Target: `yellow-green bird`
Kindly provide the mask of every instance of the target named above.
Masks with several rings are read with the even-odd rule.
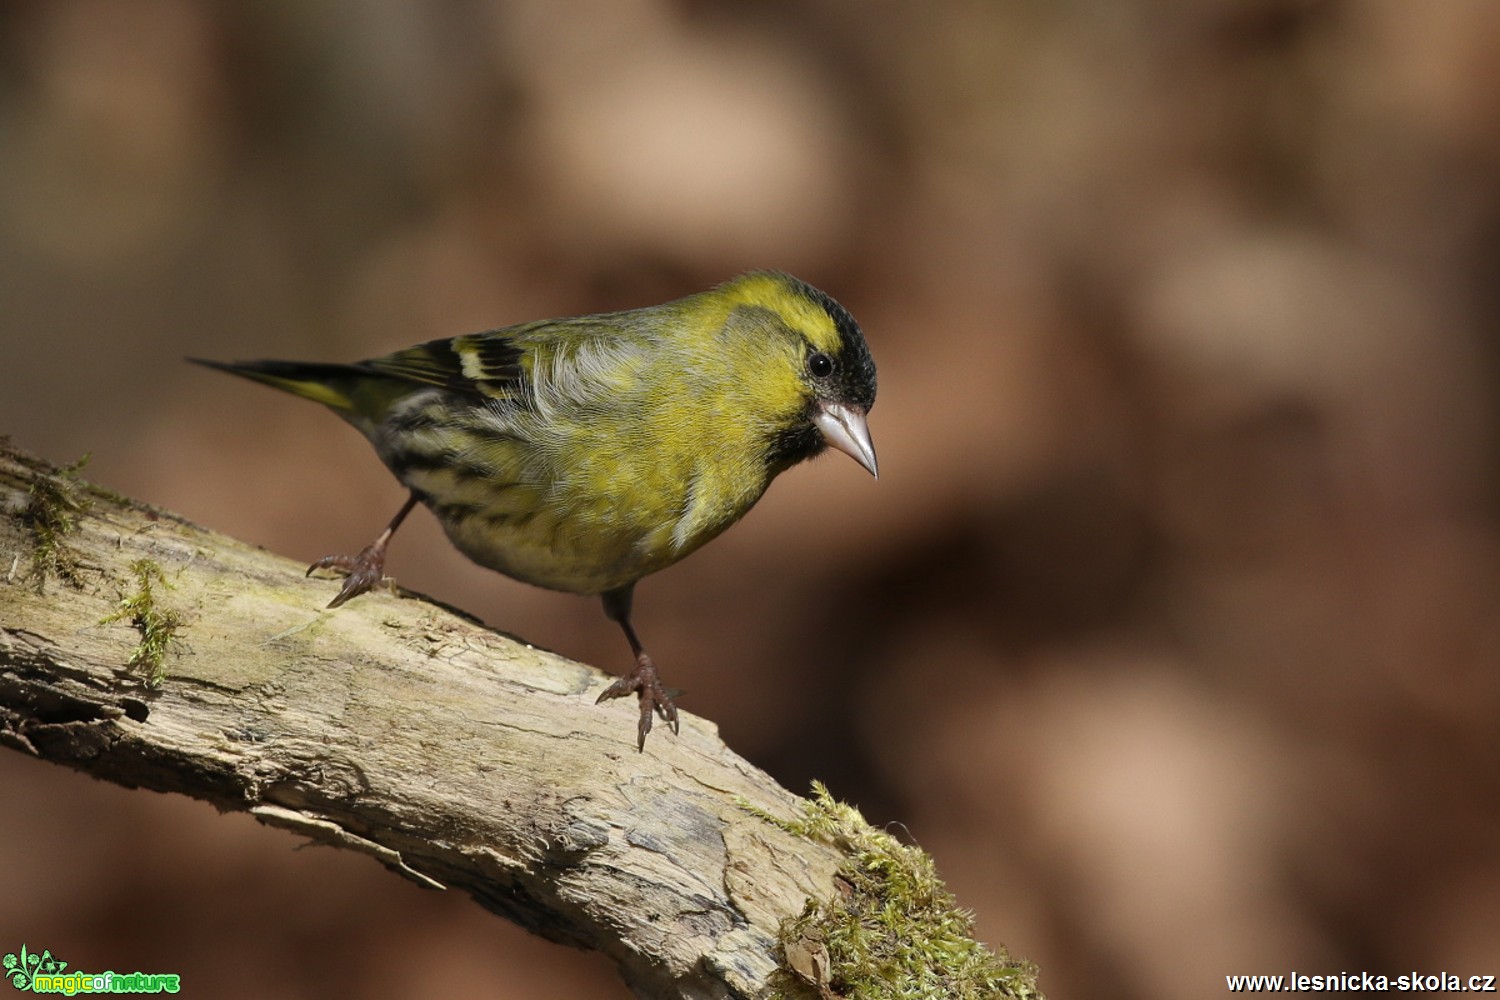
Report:
[[[759,270],[737,277],[711,290],[647,308],[530,323],[430,342],[356,364],[255,361],[231,363],[191,359],[323,403],[365,435],[410,496],[381,535],[356,556],[327,556],[309,567],[344,570],[348,579],[328,607],[336,607],[380,583],[389,538],[418,501],[430,508],[457,549],[478,564],[540,587],[602,597],[605,613],[622,627],[636,664],[597,699],[639,696],[638,747],[642,749],[655,712],[677,732],[678,713],[630,622],[634,583],[682,559],[744,516],[778,473],[833,446],[878,474],[866,417],[876,396],[876,370],[864,337],[850,313],[825,293],[786,273]]]

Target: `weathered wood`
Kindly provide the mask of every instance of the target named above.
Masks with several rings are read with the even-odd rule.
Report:
[[[610,678],[592,668],[520,643],[419,595],[377,590],[335,611],[318,610],[334,590],[327,580],[305,580],[301,566],[93,485],[18,451],[0,437],[0,743],[123,785],[188,794],[317,841],[362,852],[424,886],[465,890],[485,907],[543,936],[609,954],[636,995],[645,998],[751,998],[1040,1000],[1034,967],[972,939],[972,922],[938,880],[929,858],[871,826],[820,788],[814,803],[796,797],[725,747],[711,724],[684,713],[680,737],[659,731],[636,753],[634,706],[593,704]]]

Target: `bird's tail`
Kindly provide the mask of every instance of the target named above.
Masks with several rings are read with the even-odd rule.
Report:
[[[323,404],[342,414],[353,415],[360,411],[362,390],[370,380],[370,373],[358,366],[332,363],[311,363],[270,360],[246,361],[229,363],[197,358],[187,358],[191,362],[244,377]]]

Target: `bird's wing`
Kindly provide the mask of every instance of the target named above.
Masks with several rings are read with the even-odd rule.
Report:
[[[436,340],[364,362],[361,366],[383,375],[417,383],[438,386],[458,393],[489,398],[510,398],[516,395],[526,377],[522,364],[523,349],[511,338],[494,331]]]

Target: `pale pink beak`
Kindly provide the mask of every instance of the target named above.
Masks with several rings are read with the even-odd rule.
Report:
[[[878,479],[877,460],[869,432],[865,412],[837,403],[821,403],[813,417],[813,421],[828,444],[853,458]]]

